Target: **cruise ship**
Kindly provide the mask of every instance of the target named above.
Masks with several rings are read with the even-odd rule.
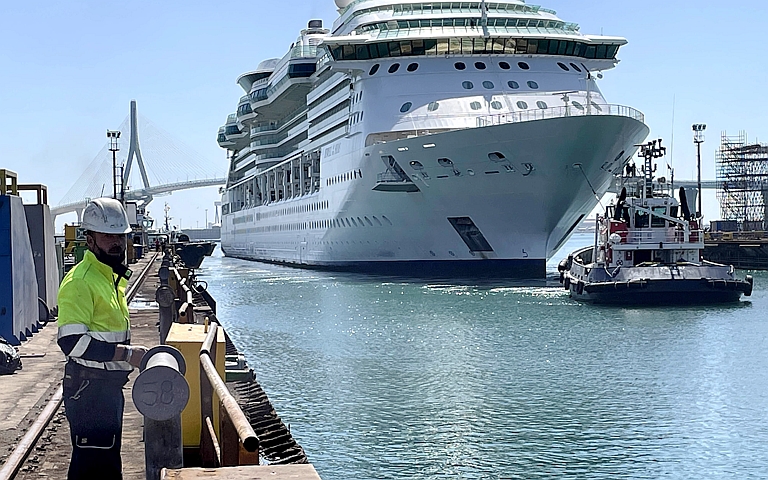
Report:
[[[335,0],[339,16],[330,29],[320,20],[311,20],[282,58],[268,59],[237,79],[245,94],[218,133],[218,144],[228,152],[229,172],[222,200],[221,247],[226,256],[305,267],[379,274],[430,276],[487,276],[544,278],[547,262],[606,192],[649,132],[642,113],[630,107],[608,103],[597,84],[604,72],[618,65],[618,51],[628,42],[622,37],[584,35],[576,24],[565,22],[554,11],[518,0],[494,1]]]

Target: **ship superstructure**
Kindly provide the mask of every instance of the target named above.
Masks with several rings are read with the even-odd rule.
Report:
[[[405,2],[393,0],[335,0],[340,15],[330,30],[314,19],[282,58],[266,60],[237,80],[246,93],[219,132],[218,143],[229,151],[230,172],[222,203],[222,249],[226,255],[271,262],[378,273],[469,274],[543,277],[547,261],[596,203],[648,133],[640,111],[607,103],[596,83],[603,72],[614,67],[625,38],[581,35],[577,25],[561,21],[553,11],[518,1],[480,2]]]

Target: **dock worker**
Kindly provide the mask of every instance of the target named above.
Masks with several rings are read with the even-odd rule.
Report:
[[[69,423],[73,449],[67,479],[122,479],[122,467],[120,455],[124,401],[122,389],[134,367],[138,367],[148,348],[130,345],[130,323],[125,291],[131,271],[124,265],[127,245],[127,234],[132,231],[122,202],[109,198],[98,198],[90,201],[83,212],[81,226],[85,229],[87,248],[83,260],[69,271],[62,281],[59,290],[58,344],[67,358],[63,382],[63,391],[66,417]]]

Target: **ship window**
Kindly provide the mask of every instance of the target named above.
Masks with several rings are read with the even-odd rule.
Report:
[[[400,64],[399,63],[395,63],[391,65],[388,70],[389,73],[395,73],[399,68]]]
[[[412,63],[408,65],[407,70],[407,71],[412,72],[416,71],[417,70],[419,66],[418,63]]]
[[[358,226],[354,218],[350,218],[349,221],[351,221],[352,225],[356,227]]]
[[[484,88],[489,89],[493,89],[494,87],[494,86],[493,82],[489,81],[483,81],[482,85],[483,85]]]
[[[413,168],[417,170],[421,170],[424,168],[422,163],[418,161],[414,160],[415,161],[411,161],[410,164],[412,167]]]
[[[428,105],[427,110],[431,112],[437,110],[439,107],[439,103],[437,102],[430,102]]]
[[[500,162],[504,160],[505,160],[505,156],[500,152],[492,152],[488,154],[488,157],[491,161],[496,162]]]
[[[501,69],[508,70],[510,69],[510,67],[509,63],[502,61],[500,63],[499,61],[499,66]]]
[[[594,107],[598,112],[602,112],[602,108],[597,104],[595,102],[591,102],[592,107]]]
[[[518,108],[523,109],[527,109],[528,107],[527,103],[523,101],[518,101],[517,104]]]
[[[412,102],[407,102],[403,104],[400,109],[400,112],[404,113],[408,111],[409,111],[412,106]]]
[[[651,227],[665,227],[665,219],[660,217],[656,216],[656,214],[666,215],[666,207],[662,206],[660,207],[653,207],[653,212],[654,214],[651,219]]]
[[[565,64],[561,62],[557,62],[557,64],[561,69],[565,71],[569,71],[569,68]]]
[[[548,108],[548,105],[543,101],[537,101],[537,105],[540,109],[544,109]]]
[[[375,216],[372,217],[375,222],[376,222],[378,226],[381,226],[382,225],[380,220]]]
[[[579,102],[574,100],[573,102],[572,100],[572,105],[578,109],[579,110],[584,110],[584,106],[580,103]]]
[[[529,70],[530,68],[528,64],[524,62],[518,62],[518,67],[523,70]]]
[[[463,70],[467,67],[466,66],[463,62],[456,62],[454,65],[455,69],[459,70]]]
[[[461,82],[464,89],[472,89],[474,86],[472,82],[468,81]]]
[[[480,102],[474,101],[470,103],[470,106],[472,110],[477,110],[481,109],[482,106],[481,106]]]
[[[375,74],[378,70],[380,65],[377,63],[378,64],[374,64],[369,71],[369,76],[371,76]]]
[[[582,71],[576,64],[572,63],[570,63],[570,66],[575,70],[578,72],[580,72]]]
[[[475,65],[474,63],[475,68],[479,70],[483,70],[487,68],[486,67],[485,63],[481,62],[475,62]]]
[[[491,104],[492,109],[501,110],[503,107],[502,103],[498,101],[492,101]]]
[[[513,89],[519,89],[520,87],[517,81],[508,81],[507,83],[510,88]]]
[[[440,158],[438,159],[438,163],[440,166],[447,167],[451,167],[453,166],[453,162],[450,159],[446,158]]]
[[[538,89],[539,87],[537,83],[538,82],[532,81],[528,81],[527,84],[529,88],[534,89]]]
[[[647,228],[648,226],[648,214],[645,212],[637,211],[635,214],[635,223],[634,227],[637,228]]]
[[[373,225],[370,219],[366,216],[364,218],[366,222],[369,226],[373,226]]]

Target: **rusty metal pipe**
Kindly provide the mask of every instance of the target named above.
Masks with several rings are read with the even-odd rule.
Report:
[[[257,451],[259,444],[258,439],[253,429],[236,401],[227,388],[225,383],[220,377],[210,357],[207,353],[201,352],[200,357],[200,363],[215,392],[237,431],[240,440],[243,446],[247,451],[252,452]],[[216,331],[212,327],[211,331]]]

